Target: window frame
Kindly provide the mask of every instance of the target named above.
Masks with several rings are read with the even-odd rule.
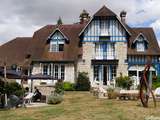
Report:
[[[147,48],[148,50],[148,45],[149,43],[146,37],[141,33],[140,33],[133,42],[134,45],[135,43],[135,47],[137,52],[145,52],[146,50]]]
[[[60,52],[64,51],[64,47],[65,41],[66,40],[62,33],[60,32],[55,32],[50,39],[50,46],[49,51],[52,52]],[[60,51],[60,45],[63,45],[62,49]]]
[[[94,65],[94,71],[93,69],[94,73],[94,81],[100,82],[99,76],[100,78],[99,72],[100,66],[98,65]]]
[[[137,41],[136,44],[136,48],[138,52],[144,52],[145,50],[145,45],[144,41]]]
[[[48,68],[49,70],[49,68],[48,64],[43,64],[43,75],[48,75],[49,73]]]
[[[95,53],[96,57],[95,55],[96,59],[109,59],[107,60],[111,59],[115,59],[115,53],[116,55],[115,48],[115,43],[111,42],[104,42],[100,43],[95,43]]]

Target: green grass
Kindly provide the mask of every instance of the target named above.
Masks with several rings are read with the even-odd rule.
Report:
[[[118,120],[144,120],[145,117],[150,116],[160,117],[160,111],[159,106],[160,108],[160,104],[158,101],[157,105],[157,108],[154,108],[152,103],[149,108],[144,108],[140,106],[140,101],[127,101],[113,100],[101,99],[97,99],[88,92],[66,92],[64,96],[64,100],[61,104],[48,106],[47,107],[31,108],[21,108],[14,110],[10,110],[0,111],[0,120],[68,120]]]

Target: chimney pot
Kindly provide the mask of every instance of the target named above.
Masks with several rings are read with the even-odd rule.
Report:
[[[124,23],[126,22],[126,16],[127,12],[123,10],[123,11],[120,12],[121,21]]]
[[[85,10],[83,10],[79,17],[80,19],[80,23],[84,24],[82,23],[89,21],[90,18],[89,13]]]

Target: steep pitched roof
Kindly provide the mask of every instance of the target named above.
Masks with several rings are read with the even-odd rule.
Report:
[[[0,47],[0,65],[1,65],[5,64],[3,63],[6,62],[7,66],[10,66],[14,64],[21,65],[19,66],[23,65],[24,62],[26,58],[26,56],[28,52],[28,48],[32,39],[31,37],[18,37],[4,44]]]
[[[63,25],[63,24],[58,26],[52,25],[48,25],[42,28],[36,32],[35,33],[33,37],[32,43],[29,49],[33,60],[35,61],[39,60],[50,61],[72,61],[76,59],[77,59],[79,51],[79,42],[80,40],[78,35],[81,30],[83,29],[86,24],[77,24]],[[52,34],[55,29],[57,29],[57,28],[69,39],[69,43],[66,43],[64,47],[64,51],[62,52],[49,52],[49,43],[47,43],[47,39],[50,34]]]
[[[128,51],[128,55],[160,55],[160,50],[156,37],[152,28],[132,28],[131,30],[132,36],[130,37]],[[133,42],[141,32],[144,36],[145,36],[149,43],[147,44],[149,45],[147,50],[144,52],[137,52],[137,50],[132,48],[131,49],[131,44],[132,46]]]
[[[107,16],[116,16],[116,14],[108,8],[105,6],[104,6],[94,14],[94,17],[98,17]]]
[[[68,41],[68,39],[63,33],[62,31],[61,33],[61,30],[57,27],[50,35],[48,38],[49,38],[50,41],[50,39],[56,32],[60,32],[62,36]]]
[[[118,21],[123,27],[129,35],[131,35],[130,28],[126,23],[121,22],[120,18],[113,12],[108,8],[105,6],[104,6],[96,12],[90,20],[90,22],[89,20],[86,26],[85,26],[79,34],[80,37],[82,34],[88,26],[94,19],[94,18],[99,17],[113,17],[117,19]]]
[[[8,65],[16,64],[19,65],[28,65],[33,61],[63,61],[61,62],[68,61],[76,61],[78,57],[78,55],[83,54],[83,48],[79,46],[80,39],[79,36],[85,29],[89,23],[86,23],[82,24],[79,23],[75,24],[71,24],[65,25],[67,24],[57,25],[47,25],[43,27],[35,32],[32,38],[28,37],[25,37],[17,38],[1,46],[0,47],[0,64],[4,63],[5,60],[7,64]],[[129,35],[131,35],[128,42],[129,43],[128,50],[128,55],[160,55],[160,50],[154,32],[152,28],[132,28],[125,24],[121,22],[120,23],[125,26],[124,27],[128,33],[132,33]],[[49,47],[48,38],[56,29],[60,30],[68,40],[64,46],[64,51],[62,52],[49,52]],[[149,43],[149,46],[147,51],[143,52],[138,52],[134,49],[131,48],[131,45],[136,38],[141,32],[147,39]],[[104,16],[114,16],[119,20],[117,15],[110,10],[104,6],[100,9],[100,10],[95,13],[93,17]],[[30,59],[26,60],[26,55],[30,55]]]

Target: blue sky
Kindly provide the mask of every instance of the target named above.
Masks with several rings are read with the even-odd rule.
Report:
[[[118,15],[123,10],[127,11],[127,16],[126,20],[129,25],[133,27],[153,27],[159,42],[160,44],[160,0],[29,0],[1,0],[0,9],[0,44],[2,44],[18,36],[19,37],[28,36],[32,36],[34,31],[48,24],[55,24],[60,15],[61,16],[64,23],[69,23],[78,22],[79,20],[79,15],[83,9],[85,9],[92,15],[99,9],[104,5],[105,5],[115,12]],[[8,9],[5,8],[10,8]]]

